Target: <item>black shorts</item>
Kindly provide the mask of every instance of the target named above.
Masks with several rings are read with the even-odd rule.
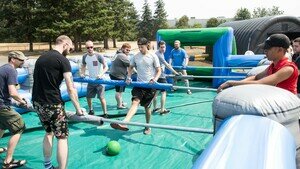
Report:
[[[137,98],[138,99],[140,100],[140,105],[146,108],[150,107],[153,99],[155,95],[156,91],[156,89],[144,88],[134,87],[131,92],[132,94],[132,101]]]
[[[159,83],[167,83],[167,82],[166,78],[160,78],[156,81]],[[160,89],[161,92],[165,92],[167,90],[163,89]]]
[[[33,102],[33,105],[36,110],[40,120],[44,128],[47,133],[53,132],[56,138],[67,138],[69,134],[69,132],[66,114],[65,112],[64,105],[60,104],[42,104],[35,102]]]
[[[115,91],[118,92],[124,92],[125,90],[125,86],[115,86]],[[111,75],[109,75],[111,80],[121,80],[126,81],[123,79],[121,79],[114,76],[110,74]]]

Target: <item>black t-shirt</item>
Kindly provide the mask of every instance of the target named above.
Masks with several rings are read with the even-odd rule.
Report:
[[[32,101],[38,102],[44,104],[56,104],[63,103],[63,102],[60,91],[60,85],[63,80],[63,73],[67,72],[71,72],[71,66],[69,60],[57,51],[56,50],[53,50],[46,52],[39,57],[36,62],[35,65],[33,77],[34,79],[32,95]]]
[[[292,57],[294,63],[297,65],[299,71],[300,69],[300,58],[299,54],[294,54]],[[297,92],[300,93],[300,78],[299,80],[300,76],[299,74],[298,78],[297,87]]]
[[[0,67],[0,108],[2,108],[6,107],[10,105],[11,99],[8,88],[8,85],[17,85],[17,72],[15,68],[11,65],[10,64],[6,64]]]

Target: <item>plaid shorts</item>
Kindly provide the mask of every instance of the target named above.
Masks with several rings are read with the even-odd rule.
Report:
[[[35,102],[33,102],[33,105],[36,110],[40,120],[44,128],[47,133],[53,132],[56,138],[67,138],[69,134],[68,126],[64,105],[60,104],[42,104]]]

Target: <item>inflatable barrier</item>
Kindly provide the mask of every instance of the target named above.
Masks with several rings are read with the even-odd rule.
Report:
[[[209,46],[213,47],[213,67],[249,67],[251,68],[257,66],[258,62],[266,56],[264,55],[253,55],[252,53],[248,55],[236,55],[236,47],[235,38],[233,34],[233,29],[230,27],[220,27],[216,28],[208,28],[186,29],[164,29],[158,30],[156,36],[157,42],[164,40],[166,43],[166,47],[165,58],[168,62],[171,50],[174,48],[173,45],[175,40],[181,40],[181,47],[184,48],[184,46]],[[236,72],[231,69],[212,69],[213,76],[245,76],[247,73],[242,73]],[[216,88],[223,83],[226,79],[213,79],[213,87]],[[196,70],[193,72],[187,72],[191,75],[204,75],[202,74],[198,74]],[[167,73],[171,73],[168,70]]]
[[[243,114],[259,116],[263,116],[278,122],[283,125],[291,132],[294,137],[297,147],[300,147],[300,133],[298,120],[299,116],[300,108],[300,100],[297,96],[290,92],[286,90],[276,87],[268,85],[256,84],[250,85],[244,85],[232,87],[224,90],[216,96],[213,102],[214,127],[215,133],[223,121],[223,120],[231,116]]]
[[[28,62],[24,64],[24,68],[19,68],[17,69],[18,75],[18,82],[22,88],[18,90],[18,91],[22,98],[24,98],[28,101],[31,101],[31,95],[32,97],[31,90],[33,82],[33,72],[34,64],[36,60],[29,60]],[[85,97],[87,92],[87,84],[85,83],[79,83],[75,82],[74,85],[77,89],[78,97]],[[65,102],[70,100],[65,83],[63,82],[60,87],[61,93],[62,98]],[[73,75],[73,76],[77,76],[79,71],[79,66],[76,62],[70,61],[71,67],[71,71]],[[26,112],[31,111],[31,110],[19,107],[15,104],[15,101],[12,101],[13,106],[15,110],[21,114]],[[106,88],[104,89],[107,90],[114,88],[114,86],[112,85],[102,85]],[[105,79],[110,80],[109,75],[105,73],[104,78]]]
[[[238,115],[226,119],[208,146],[194,164],[192,168],[195,169],[296,169],[296,148],[294,138],[285,127],[278,123],[265,117],[262,117],[250,115]]]

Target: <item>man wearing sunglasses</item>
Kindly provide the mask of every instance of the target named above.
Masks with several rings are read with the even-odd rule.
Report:
[[[25,164],[26,160],[13,160],[13,154],[22,133],[25,129],[25,124],[20,114],[10,107],[11,103],[11,98],[18,102],[22,107],[27,107],[27,101],[21,97],[18,93],[16,86],[18,84],[17,79],[17,73],[16,68],[21,68],[26,58],[22,52],[18,51],[13,51],[8,54],[8,63],[0,67],[0,131],[2,132],[7,129],[12,135],[8,143],[8,148],[0,147],[1,153],[5,152],[7,153],[5,159],[4,159],[2,168],[11,168],[20,166]]]
[[[108,69],[108,66],[103,56],[98,53],[97,54],[94,50],[94,46],[93,42],[89,40],[89,41],[86,42],[87,53],[83,55],[82,60],[81,73],[81,77],[85,77],[86,68],[88,69],[89,77],[99,79],[103,78]],[[103,85],[99,84],[88,84],[87,89],[87,96],[86,96],[89,109],[89,115],[93,115],[95,114],[93,109],[92,102],[92,98],[93,98],[97,95],[101,103],[103,113],[103,117],[107,118],[108,117],[106,101],[104,96],[105,94],[105,88]]]
[[[149,41],[145,38],[139,38],[138,41],[138,47],[140,52],[135,55],[130,61],[130,65],[128,69],[128,73],[126,81],[127,83],[131,83],[131,77],[134,67],[137,71],[137,81],[151,84],[156,83],[161,73],[161,70],[158,58],[156,55],[148,51]],[[151,115],[151,111],[150,107],[156,92],[156,89],[146,88],[134,87],[131,92],[132,94],[132,103],[130,108],[123,122],[129,122],[134,115],[137,111],[139,104],[145,108],[146,116],[146,123],[150,122]],[[126,125],[123,125],[115,123],[110,123],[112,128],[125,131],[129,130]],[[146,136],[151,133],[151,129],[146,126],[143,132]]]
[[[38,58],[35,65],[33,77],[34,79],[32,97],[33,105],[46,132],[43,142],[44,164],[45,169],[53,167],[51,163],[53,140],[54,135],[57,139],[57,157],[59,168],[63,169],[67,167],[68,148],[68,141],[67,141],[69,134],[67,119],[63,100],[61,96],[60,86],[64,78],[65,80],[68,94],[76,110],[76,115],[84,115],[79,103],[77,91],[73,83],[73,79],[71,71],[71,66],[69,61],[66,57],[73,48],[71,39],[67,36],[61,34],[56,40],[54,49],[44,53]]]

